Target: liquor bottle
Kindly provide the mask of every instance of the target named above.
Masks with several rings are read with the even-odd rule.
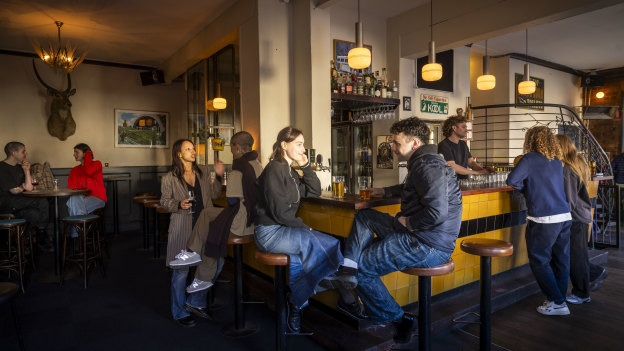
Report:
[[[371,77],[369,73],[366,73],[364,76],[365,82],[364,91],[364,95],[370,96],[371,81]],[[374,95],[374,90],[373,93]]]
[[[374,97],[381,97],[381,81],[379,75],[379,71],[375,71],[375,81],[376,81]]]
[[[380,97],[385,98],[387,98],[387,94],[388,90],[387,84],[385,80],[382,80],[381,88],[381,92]]]
[[[358,77],[357,92],[358,95],[364,95],[364,83],[362,77]]]
[[[393,80],[392,94],[392,98],[397,99],[399,98],[398,86],[396,82],[396,80]]]
[[[351,77],[348,73],[347,76],[345,86],[345,93],[348,94],[352,94],[353,92],[353,86]]]

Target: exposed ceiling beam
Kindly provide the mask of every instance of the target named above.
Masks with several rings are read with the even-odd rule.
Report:
[[[330,7],[341,1],[342,0],[317,0],[314,8],[318,8],[323,9]]]

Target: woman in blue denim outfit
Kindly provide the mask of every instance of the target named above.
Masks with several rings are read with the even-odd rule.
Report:
[[[336,271],[343,262],[343,257],[340,251],[339,241],[335,238],[311,229],[296,214],[302,197],[318,197],[321,193],[320,181],[312,169],[305,153],[303,132],[292,127],[286,127],[279,132],[270,161],[257,181],[257,197],[255,225],[255,240],[259,249],[265,252],[288,254],[290,258],[289,273],[289,286],[290,290],[288,324],[289,329],[296,333],[299,329],[300,309],[306,305],[308,298],[315,294],[315,289],[319,282]],[[300,166],[302,176],[290,166],[295,162]]]

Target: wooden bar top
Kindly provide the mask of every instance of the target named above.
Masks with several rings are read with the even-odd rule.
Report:
[[[398,197],[387,198],[379,197],[373,197],[369,200],[361,200],[358,195],[347,194],[342,198],[334,198],[332,192],[327,191],[323,191],[320,197],[314,198],[306,198],[302,199],[302,203],[306,203],[329,206],[348,209],[359,210],[381,206],[400,204],[400,198]],[[470,187],[462,189],[462,196],[496,192],[513,191],[512,187],[504,185],[500,185],[492,187],[485,186],[479,187]]]

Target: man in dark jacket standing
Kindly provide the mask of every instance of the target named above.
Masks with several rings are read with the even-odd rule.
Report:
[[[412,315],[404,312],[390,294],[382,282],[380,276],[412,267],[429,267],[447,263],[454,249],[461,223],[462,209],[462,198],[454,171],[437,152],[437,145],[426,145],[430,132],[426,124],[415,116],[392,124],[390,131],[393,136],[392,150],[400,161],[408,161],[408,173],[403,184],[382,188],[373,189],[373,195],[383,195],[387,197],[401,196],[401,210],[395,217],[370,209],[360,211],[356,214],[350,235],[346,240],[345,251],[345,263],[356,262],[358,270],[340,269],[341,275],[356,274],[359,284],[356,290],[364,303],[372,321],[378,324],[394,323],[396,328],[395,341],[402,343],[408,342],[417,319]]]

